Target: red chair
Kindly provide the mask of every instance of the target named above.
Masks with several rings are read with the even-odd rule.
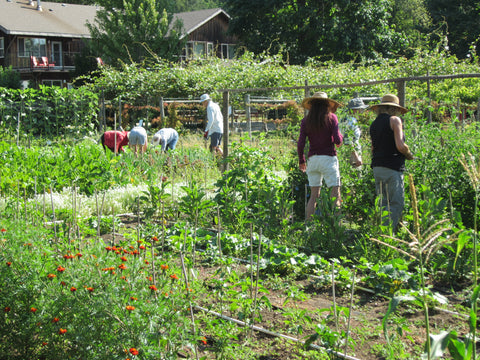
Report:
[[[44,56],[43,58],[42,56],[42,66],[47,67],[53,67],[56,65],[53,63],[49,63],[49,62],[48,58]]]

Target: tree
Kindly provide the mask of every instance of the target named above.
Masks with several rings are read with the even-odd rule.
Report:
[[[166,59],[173,59],[179,54],[184,44],[180,41],[181,23],[171,24],[172,15],[168,16],[165,4],[157,3],[153,0],[102,0],[102,9],[98,11],[95,21],[87,24],[92,37],[92,48],[106,60],[113,65],[123,62],[140,62],[156,56]]]
[[[480,33],[480,23],[479,19],[480,13],[480,2],[477,0],[459,0],[455,1],[447,0],[427,0],[427,5],[433,21],[433,28],[443,27],[443,35],[447,38],[448,48],[450,52],[460,58],[467,58],[470,54],[471,47],[479,43]]]
[[[230,25],[230,31],[237,36],[241,42],[249,50],[257,54],[269,50],[274,52],[283,51],[288,54],[290,61],[294,63],[303,63],[307,58],[316,57],[345,61],[362,58],[375,58],[379,53],[388,55],[395,52],[403,47],[404,41],[390,24],[392,5],[392,0],[365,0],[361,1],[339,0],[312,1],[304,0],[268,0],[259,2],[255,0],[226,0],[226,9],[233,16]]]
[[[12,65],[7,68],[0,66],[0,87],[2,87],[12,89],[21,89],[22,87],[20,72],[13,70]]]

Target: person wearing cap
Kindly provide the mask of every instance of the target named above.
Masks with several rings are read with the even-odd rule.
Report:
[[[338,107],[343,105],[332,99],[329,99],[325,92],[316,92],[310,97],[304,99],[302,103],[303,107],[308,110],[308,114],[302,119],[300,127],[300,133],[297,144],[297,149],[299,161],[299,169],[307,173],[309,185],[311,189],[311,193],[306,210],[306,221],[310,220],[315,211],[316,202],[319,195],[323,180],[331,190],[331,197],[335,199],[335,204],[338,209],[341,203],[340,188],[340,180],[339,165],[337,156],[336,147],[341,145],[343,138],[339,130],[338,123],[338,119],[335,113]],[[307,138],[309,142],[308,163],[305,158],[304,150]]]
[[[221,142],[223,134],[223,116],[219,106],[216,102],[215,104],[207,93],[200,96],[200,103],[206,108],[207,116],[207,125],[205,129],[204,136],[206,138],[210,137],[210,151],[216,153],[214,154],[222,155],[223,153],[220,147]]]
[[[378,115],[370,126],[369,130],[372,143],[372,155],[371,166],[374,174],[376,191],[377,195],[381,197],[381,207],[388,211],[389,215],[384,222],[385,225],[391,224],[394,233],[396,232],[403,211],[404,203],[404,183],[405,159],[412,160],[414,157],[405,142],[405,138],[403,130],[403,121],[399,116],[406,113],[409,110],[399,105],[399,98],[395,95],[391,94],[387,94],[382,97],[381,103],[369,107]]]
[[[161,151],[164,152],[168,150],[174,150],[178,141],[179,137],[178,133],[175,129],[171,128],[163,128],[154,134],[152,141],[152,146],[161,145]]]
[[[343,136],[343,143],[348,146],[352,148],[350,156],[350,162],[352,166],[357,167],[362,166],[361,150],[360,141],[361,131],[358,125],[358,122],[356,118],[357,114],[369,107],[364,104],[362,98],[353,98],[347,103],[348,112],[347,116],[341,119],[339,126],[341,132]]]
[[[107,148],[116,154],[119,152],[124,152],[123,147],[128,145],[129,143],[128,131],[124,131],[120,126],[119,130],[115,130],[105,131],[100,138],[100,141],[105,151]]]
[[[138,151],[141,155],[146,151],[148,143],[147,138],[147,133],[145,129],[142,125],[143,125],[143,120],[140,120],[139,124],[133,127],[129,135],[129,145],[133,152],[136,157]]]

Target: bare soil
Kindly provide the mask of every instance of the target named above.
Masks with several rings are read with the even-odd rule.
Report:
[[[383,332],[382,321],[388,309],[389,299],[361,290],[355,291],[352,302],[350,292],[346,290],[333,292],[331,287],[317,287],[314,279],[307,277],[301,280],[287,279],[280,284],[276,283],[269,287],[269,278],[262,279],[263,286],[268,288],[268,293],[259,296],[266,296],[271,304],[271,308],[261,306],[257,315],[258,321],[254,323],[255,328],[265,329],[268,333],[258,330],[251,330],[240,324],[236,327],[235,334],[230,334],[237,339],[231,341],[230,348],[242,349],[241,354],[249,353],[249,359],[268,360],[299,359],[347,359],[376,360],[387,359],[388,348]],[[426,340],[425,315],[419,306],[405,303],[400,305],[395,314],[389,317],[388,330],[391,337],[396,359],[420,359]],[[441,307],[432,307],[429,312],[430,333],[437,334],[444,330],[456,330],[461,337],[468,333],[468,310],[465,306],[465,300],[451,292],[443,290],[441,294],[448,298],[449,304]],[[314,333],[317,324],[323,324],[334,332],[346,334],[348,329],[348,317],[344,315],[339,316],[337,329],[332,317],[332,307],[351,308],[351,314],[349,332],[350,346],[335,349],[322,345],[320,340],[316,341],[313,348],[305,348],[304,341]],[[203,299],[199,299],[195,311],[196,316],[205,316],[218,317],[200,308],[211,308],[215,311],[219,300],[216,294],[209,285],[214,278],[218,267],[202,264],[197,267],[200,282],[205,284],[207,294]],[[217,359],[220,339],[206,329],[200,329],[205,335],[205,343],[198,344],[198,357],[204,359]],[[243,321],[237,308],[235,311],[223,310],[221,315],[234,320]],[[232,269],[245,276],[250,276],[245,265],[237,264]],[[135,228],[137,219],[127,218],[121,220],[126,228]],[[179,358],[197,358],[188,348],[179,354]],[[114,239],[111,233],[101,236],[106,244],[111,244]],[[224,354],[222,359],[244,359],[245,355],[241,356]],[[123,238],[120,230],[115,236],[115,242],[120,242]],[[296,298],[291,296],[291,288],[300,289]],[[229,304],[223,304],[223,309],[229,309]],[[443,358],[449,359],[448,350]],[[327,349],[337,351],[332,354]],[[244,351],[247,346],[250,351]],[[396,331],[401,327],[402,331]]]

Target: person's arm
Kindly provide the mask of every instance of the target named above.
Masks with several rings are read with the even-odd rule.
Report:
[[[166,136],[160,136],[161,150],[163,153],[166,150],[167,142]]]
[[[391,118],[390,116],[390,125],[394,133],[394,138],[396,147],[398,151],[404,155],[406,159],[411,160],[413,159],[413,155],[410,151],[408,146],[405,144],[404,140],[404,136],[403,132],[402,123],[400,118],[396,116],[392,116]]]
[[[207,134],[210,128],[211,128],[213,124],[213,120],[214,116],[212,108],[207,106],[207,118],[208,122],[206,128],[205,127],[205,131]]]
[[[342,144],[343,140],[343,137],[339,130],[338,118],[337,117],[335,114],[331,114],[332,118],[332,135],[334,144],[338,147]]]

